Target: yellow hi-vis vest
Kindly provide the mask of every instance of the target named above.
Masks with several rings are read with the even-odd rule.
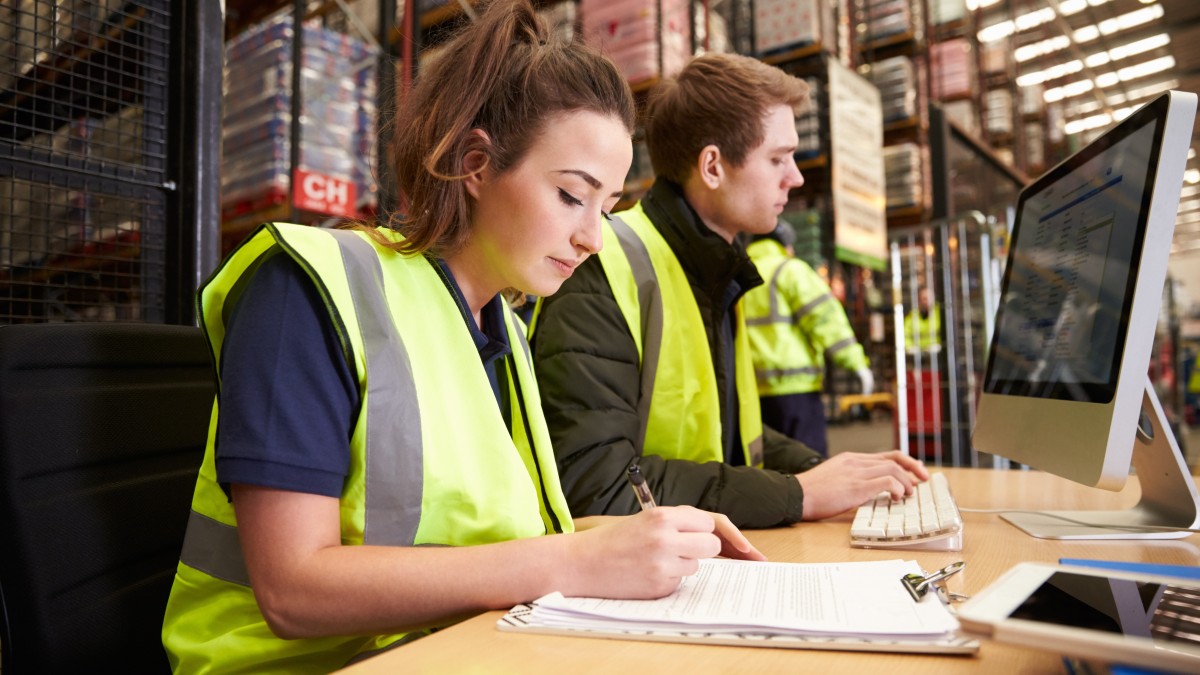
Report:
[[[1191,372],[1187,383],[1186,390],[1187,393],[1200,393],[1200,354],[1193,361]]]
[[[604,229],[604,247],[598,256],[613,293],[637,345],[640,359],[641,385],[639,411],[643,432],[642,453],[701,462],[724,461],[719,397],[706,329],[685,272],[664,238],[646,216],[640,203],[613,218]],[[746,465],[762,467],[763,460],[762,420],[746,331],[739,302],[735,309],[735,357],[740,431]]]
[[[926,316],[922,316],[919,311],[915,308],[906,315],[904,321],[904,326],[906,349],[910,351],[915,350],[927,351],[940,346],[941,318],[940,305],[934,302]]]
[[[266,256],[285,251],[312,277],[337,330],[344,354],[356,374],[362,401],[350,437],[350,468],[339,502],[342,545],[420,546],[427,545],[469,546],[574,529],[560,485],[527,345],[517,319],[506,308],[505,319],[513,354],[505,360],[513,426],[511,437],[456,301],[448,292],[435,265],[421,256],[404,256],[374,242],[363,233],[285,224],[267,224],[241,245],[200,290],[200,319],[219,369],[226,319],[250,274]],[[184,544],[163,626],[163,642],[176,672],[329,672],[359,658],[425,634],[428,630],[381,636],[283,640],[271,633],[255,601],[240,548],[235,513],[217,481],[213,455],[220,400],[217,396]],[[419,578],[397,579],[395,583],[421,583]]]
[[[843,308],[822,278],[805,262],[789,255],[785,247],[770,238],[751,243],[747,251],[766,283],[747,292],[742,301],[760,396],[773,396],[823,391],[826,355],[844,369],[855,370],[869,367],[869,361],[856,337]]]

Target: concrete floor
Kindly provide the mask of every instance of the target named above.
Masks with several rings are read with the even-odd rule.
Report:
[[[839,424],[830,424],[827,429],[831,455],[846,451],[863,452],[882,452],[896,448],[894,437],[893,422],[890,417],[875,417],[868,421],[858,421]]]

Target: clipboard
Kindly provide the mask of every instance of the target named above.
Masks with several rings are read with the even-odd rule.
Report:
[[[567,628],[537,624],[530,621],[532,608],[529,603],[516,606],[497,621],[497,629],[504,632],[673,643],[792,649],[808,649],[842,651],[959,655],[969,656],[977,653],[980,645],[976,639],[959,636],[931,639],[866,638],[851,636],[803,636],[760,633],[709,633],[698,631],[600,629],[596,628]]]
[[[532,602],[518,605],[496,622],[499,631],[695,644],[899,653],[973,655],[980,649],[976,639],[962,635],[953,610],[943,599],[924,592],[935,587],[934,582],[962,568],[960,562],[929,575],[913,561],[895,560],[831,563],[778,563],[705,558],[696,573],[681,580],[676,592],[654,600],[618,600],[583,597],[569,598],[554,592]],[[909,575],[926,582],[918,588],[900,588]]]

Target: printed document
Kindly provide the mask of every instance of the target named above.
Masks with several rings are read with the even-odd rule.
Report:
[[[889,561],[801,564],[708,559],[701,561],[698,573],[684,579],[674,593],[658,600],[618,600],[565,597],[556,592],[534,601],[531,619],[539,624],[563,628],[639,630],[695,630],[710,633],[760,632],[785,635],[914,638],[943,638],[958,630],[958,622],[934,592],[915,602],[900,581],[906,573],[923,573],[915,561]]]

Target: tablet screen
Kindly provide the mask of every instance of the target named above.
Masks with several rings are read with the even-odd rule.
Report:
[[[1153,639],[1162,645],[1187,643],[1200,649],[1200,587],[1105,578],[1060,571],[1054,573],[1011,614],[1012,618]]]

